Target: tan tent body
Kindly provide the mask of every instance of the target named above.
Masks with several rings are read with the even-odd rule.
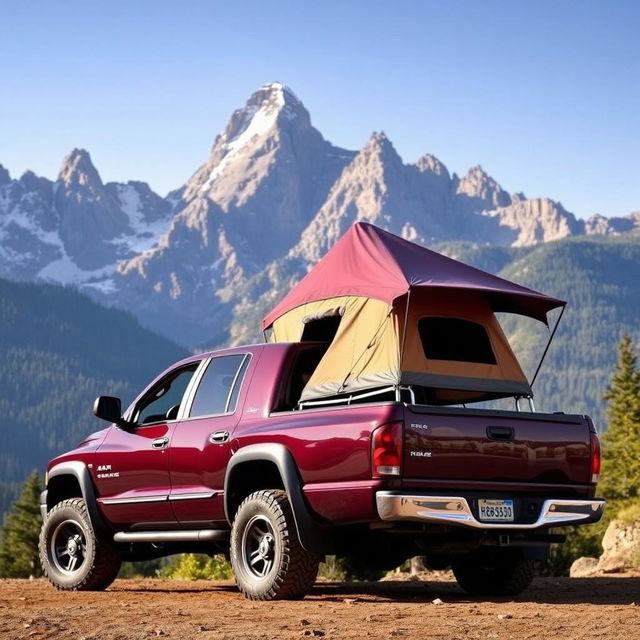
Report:
[[[280,342],[324,339],[330,345],[304,388],[301,399],[305,401],[389,386],[410,386],[421,394],[421,401],[437,404],[448,404],[508,396],[530,396],[531,389],[494,314],[497,310],[508,310],[542,319],[547,310],[563,303],[416,246],[370,225],[358,224],[353,227],[311,272],[265,319],[264,326],[272,329],[270,340]],[[394,275],[389,264],[389,253],[398,264],[398,243],[419,250],[417,269],[424,266],[423,256],[429,258],[432,273],[435,255],[439,267],[463,266],[467,280],[474,276],[473,286],[455,286],[450,277],[442,286],[432,276],[429,284],[412,284],[410,273],[404,291],[391,290]],[[352,274],[366,268],[363,287],[354,286]],[[334,277],[328,279],[326,261],[335,270]],[[326,295],[341,289],[350,289],[343,295]],[[314,287],[313,276],[316,269],[322,272]],[[357,259],[359,253],[365,255],[363,260]],[[376,276],[380,281],[376,292]]]

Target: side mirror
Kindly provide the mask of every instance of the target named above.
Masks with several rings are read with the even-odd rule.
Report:
[[[96,398],[93,407],[93,411],[94,415],[101,419],[105,420],[112,423],[120,424],[122,421],[122,417],[121,402],[120,398],[108,396],[100,396]]]

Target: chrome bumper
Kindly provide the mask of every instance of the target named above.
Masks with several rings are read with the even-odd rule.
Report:
[[[605,501],[601,499],[577,500],[567,499],[550,499],[544,500],[537,520],[532,523],[522,524],[507,522],[482,522],[476,518],[467,500],[463,497],[435,496],[402,494],[397,492],[381,491],[376,493],[377,510],[381,519],[388,521],[412,521],[456,525],[486,530],[490,529],[529,530],[545,527],[586,524],[596,522],[600,519],[604,510]]]

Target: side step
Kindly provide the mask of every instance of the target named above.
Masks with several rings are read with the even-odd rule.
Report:
[[[160,543],[187,542],[220,541],[228,540],[230,532],[227,530],[214,530],[206,529],[203,530],[163,531],[117,532],[113,538],[114,542],[137,542]]]

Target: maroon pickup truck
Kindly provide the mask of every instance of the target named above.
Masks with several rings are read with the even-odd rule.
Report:
[[[113,424],[49,463],[41,505],[44,522],[39,546],[45,574],[58,589],[103,590],[115,579],[122,561],[144,560],[181,552],[228,553],[238,586],[247,597],[255,599],[300,598],[312,588],[320,559],[327,553],[357,558],[370,566],[391,569],[409,557],[420,554],[433,569],[451,566],[460,586],[472,594],[516,594],[531,582],[533,561],[544,558],[551,543],[563,541],[556,527],[595,522],[601,517],[605,501],[594,497],[600,464],[598,436],[588,416],[483,409],[422,403],[410,386],[343,395],[333,399],[300,402],[301,393],[327,344],[308,341],[239,347],[193,356],[176,364],[156,378],[122,415],[119,399],[104,396],[96,399],[95,414]]]

